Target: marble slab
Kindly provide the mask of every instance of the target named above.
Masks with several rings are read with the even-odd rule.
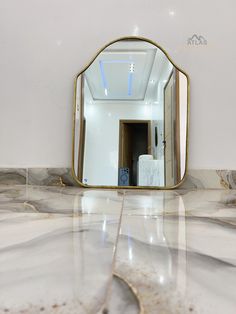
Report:
[[[191,170],[188,170],[188,174],[185,181],[181,184],[180,189],[223,189],[221,188],[230,189],[235,189],[236,187],[236,171],[234,170],[207,170],[209,169],[201,170],[202,169],[193,170],[189,169]]]
[[[28,212],[37,213],[78,214],[101,214],[111,214],[117,215],[120,211],[120,206],[123,196],[122,192],[114,190],[96,190],[73,187],[68,188],[66,187],[44,186],[17,186],[13,187],[9,186],[0,186],[0,211]]]
[[[126,192],[125,200],[118,244],[115,271],[130,282],[136,288],[145,312],[150,314],[155,313],[211,313],[218,314],[222,313],[233,314],[236,308],[236,292],[235,288],[236,282],[236,214],[234,201],[230,203],[225,200],[235,200],[235,191],[205,190],[203,191],[187,191],[146,192],[141,193]]]
[[[0,185],[25,185],[26,183],[27,170],[23,168],[0,168]]]
[[[188,216],[211,217],[216,220],[218,218],[226,219],[227,216],[232,219],[235,215],[236,201],[236,190],[215,189],[205,190],[180,190],[158,191],[133,191],[126,191],[125,203],[126,207],[125,214],[132,215],[142,215],[146,216],[169,215],[181,215],[177,210],[180,206],[184,207],[183,215]]]
[[[5,186],[0,188],[0,268],[0,313],[91,313],[97,313],[102,309],[107,301],[107,294],[112,283],[114,256],[121,210],[122,199],[118,197],[114,200],[116,207],[111,216],[106,213],[106,204],[113,201],[109,199],[109,192],[105,196],[103,190],[98,196],[98,204],[91,207],[86,204],[86,200],[91,200],[89,195],[85,195],[78,189],[62,188],[32,188],[14,187]],[[36,198],[38,207],[33,204],[24,211],[23,207],[19,210],[10,199],[14,199],[22,204],[26,201],[30,202]],[[107,225],[112,225],[114,236],[110,237],[106,230]],[[62,200],[65,206],[54,209],[56,203],[60,204]],[[116,301],[119,306],[124,306],[124,302]],[[85,197],[85,206],[83,209],[83,199]],[[7,201],[11,203],[4,209]]]
[[[30,185],[37,185],[56,186],[76,186],[76,183],[73,178],[71,174],[71,169],[69,168],[29,168],[27,169],[28,177],[27,184]]]
[[[187,313],[226,314],[234,314],[236,307],[236,191],[222,189],[154,191],[97,190],[72,187],[40,186],[7,186],[0,186],[0,313],[68,313],[133,314],[140,313],[183,314]]]

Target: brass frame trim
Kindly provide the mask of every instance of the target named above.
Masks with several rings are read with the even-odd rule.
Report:
[[[166,111],[165,96],[165,92],[168,85],[173,76],[176,82],[175,91],[175,98],[177,111],[176,112],[176,119],[177,123],[176,124],[176,128],[178,129],[178,133],[180,133],[179,122],[180,122],[179,113],[179,88],[178,90],[179,84],[179,73],[178,69],[173,69],[170,74],[166,83],[164,87],[164,108],[163,113],[164,111],[163,127],[164,141],[166,141],[166,135],[165,128],[166,124],[165,115]],[[166,151],[166,144],[164,147],[164,183],[166,183],[166,169],[165,165]],[[175,147],[175,151],[177,147],[177,151],[176,154],[179,161],[180,161],[180,145],[178,142],[178,147],[176,144]],[[180,179],[180,166],[177,166],[176,168],[176,172],[178,180]],[[177,132],[175,132],[175,136],[174,141],[177,142],[176,139]]]
[[[72,176],[76,183],[80,186],[86,188],[90,188],[113,189],[137,189],[142,190],[146,189],[153,190],[171,190],[176,188],[180,186],[184,181],[186,179],[188,163],[189,143],[188,136],[189,138],[189,119],[190,103],[189,105],[190,99],[190,79],[187,73],[178,67],[172,60],[169,56],[167,52],[155,42],[151,40],[144,37],[134,36],[127,36],[125,37],[121,37],[110,42],[101,48],[99,50],[91,60],[76,76],[74,80],[74,89],[73,112],[73,118],[72,123],[73,121],[72,134],[72,166],[71,170]],[[75,160],[74,156],[75,152],[75,141],[76,105],[77,81],[78,77],[90,66],[101,52],[109,46],[115,43],[124,40],[136,41],[138,40],[147,42],[155,46],[162,51],[175,68],[186,76],[187,80],[187,117],[186,124],[187,122],[186,129],[186,150],[185,171],[183,177],[177,185],[171,186],[121,186],[87,185],[82,183],[77,177],[75,171]],[[81,142],[79,142],[79,147],[81,147]],[[80,99],[82,92],[81,90]],[[80,119],[81,121],[81,114]]]

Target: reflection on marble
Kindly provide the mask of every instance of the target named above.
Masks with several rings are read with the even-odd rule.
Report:
[[[111,238],[106,230],[107,226],[112,225],[114,230],[118,230],[121,208],[121,200],[115,199],[119,206],[110,217],[103,208],[102,203],[106,204],[110,196],[100,197],[100,205],[94,210],[94,214],[86,211],[88,207],[81,211],[83,207],[83,193],[81,197],[80,190],[67,188],[63,189],[56,188],[48,189],[30,189],[26,192],[20,187],[16,187],[11,191],[9,187],[1,187],[0,192],[1,215],[0,220],[1,225],[0,232],[0,313],[37,313],[41,312],[48,313],[97,313],[105,304],[107,293],[112,282],[112,276],[114,253],[117,231]],[[29,199],[35,199],[48,200],[47,208],[53,207],[47,214],[43,207],[43,201],[39,212],[31,211],[27,207],[25,213],[22,208],[18,213],[14,203],[4,210],[5,199],[10,199],[10,195],[23,203]],[[50,203],[50,200],[57,195],[58,205],[64,197],[64,205],[68,200],[68,214],[60,208],[54,209],[56,202]]]
[[[68,188],[64,187],[39,186],[41,187],[33,186],[19,186],[15,187],[5,186],[0,186],[0,211],[29,212],[71,214],[77,212],[80,214],[85,213],[89,214],[98,213],[117,215],[120,211],[120,203],[123,196],[122,192],[114,190],[95,190],[72,187]],[[111,213],[111,208],[113,209]]]
[[[221,313],[234,314],[236,307],[236,292],[235,288],[236,282],[236,217],[235,206],[236,192],[214,190],[206,191],[192,191],[180,193],[176,191],[158,192],[147,192],[143,193],[127,192],[125,200],[117,252],[116,266],[115,270],[135,286],[138,291],[147,313]],[[146,202],[149,196],[150,202]]]
[[[26,184],[26,169],[20,168],[0,168],[0,185],[21,185]]]
[[[73,187],[25,186],[0,186],[0,313],[108,313],[115,314],[152,313],[171,314],[186,313],[235,314],[236,304],[236,190],[211,190],[127,191],[82,189]],[[123,280],[113,278],[114,273],[118,274]]]

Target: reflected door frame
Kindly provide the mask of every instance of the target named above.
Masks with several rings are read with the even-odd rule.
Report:
[[[148,154],[152,154],[151,147],[151,120],[131,120],[133,119],[128,120],[124,119],[125,120],[120,119],[122,120],[119,120],[119,163],[118,161],[119,168],[122,164],[122,161],[123,157],[121,153],[123,151],[122,147],[123,143],[123,130],[124,124],[147,124],[148,126]]]
[[[180,180],[181,175],[180,162],[180,144],[179,140],[180,132],[180,127],[179,106],[179,72],[177,69],[173,69],[170,74],[168,79],[164,87],[164,118],[163,116],[164,126],[163,130],[164,132],[164,184],[168,186],[171,185],[175,185],[177,181],[178,183]],[[175,110],[175,114],[174,135],[175,133],[174,142],[174,152],[173,165],[172,165],[175,175],[174,180],[176,181],[170,184],[166,182],[167,173],[166,160],[167,156],[166,147],[167,140],[166,127],[166,90],[169,84],[172,77],[173,77],[174,81],[174,97],[175,101],[174,106]],[[171,104],[172,106],[173,108],[173,104]]]
[[[151,120],[136,120],[128,119],[130,120],[125,119],[121,119],[120,121],[119,119],[119,146],[118,159],[119,157],[118,164],[118,169],[126,167],[129,168],[131,168],[130,164],[129,164],[124,161],[125,157],[124,154],[125,150],[124,147],[126,146],[125,141],[125,137],[124,135],[125,131],[125,126],[135,124],[143,124],[147,125],[148,137],[147,144],[147,152],[148,154],[152,154],[151,139]],[[129,140],[127,137],[126,138],[126,140]]]

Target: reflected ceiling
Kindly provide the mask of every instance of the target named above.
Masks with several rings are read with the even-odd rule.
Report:
[[[161,53],[151,45],[147,43],[137,43],[135,45],[130,46],[130,42],[123,42],[121,46],[114,45],[101,53],[87,70],[85,74],[86,82],[90,91],[91,96],[91,100],[96,101],[102,100],[115,101],[119,100],[126,101],[130,101],[134,100],[139,101],[144,101],[147,93],[148,85],[151,81],[154,84],[158,79],[152,75],[152,71],[159,77],[163,66],[162,61],[163,57]]]

